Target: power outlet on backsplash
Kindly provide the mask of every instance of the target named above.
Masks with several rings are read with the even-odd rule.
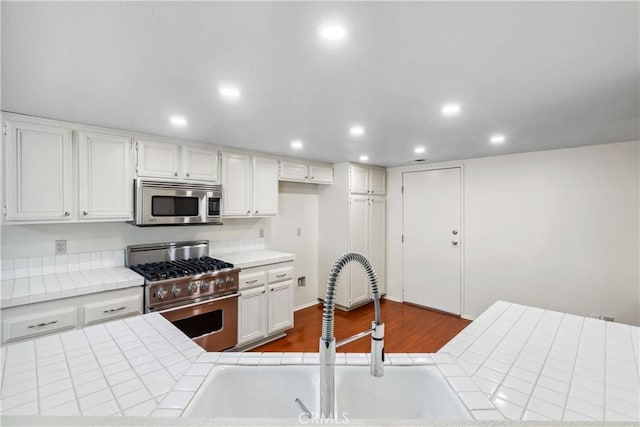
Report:
[[[298,287],[305,287],[306,285],[306,280],[305,276],[300,276],[302,277],[298,277],[297,281],[298,283]]]
[[[613,322],[614,321],[614,317],[612,316],[603,315],[599,314],[591,314],[591,318],[599,319],[601,320]]]
[[[67,241],[65,240],[56,240],[55,243],[55,255],[63,255],[67,253]]]

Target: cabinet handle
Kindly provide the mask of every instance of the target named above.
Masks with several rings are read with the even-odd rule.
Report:
[[[37,324],[28,326],[28,328],[31,328],[42,327],[58,323],[58,322],[59,321],[55,320],[53,321],[42,323]]]
[[[126,306],[122,306],[118,308],[113,308],[108,310],[104,310],[103,313],[104,314],[112,313],[126,309]]]
[[[249,210],[245,213],[250,214],[250,211]]]
[[[186,177],[189,177],[190,175],[191,174],[187,172],[186,175]]]
[[[88,212],[87,211],[83,211],[82,214],[83,216],[87,216],[88,214]]]
[[[280,274],[276,275],[276,278],[282,278],[287,276],[287,273],[282,273],[284,274]]]
[[[70,216],[70,212],[69,211],[65,211],[67,212],[64,212],[64,216]]]
[[[178,176],[178,172],[174,172],[174,176],[177,177]]]
[[[265,294],[267,292],[264,290],[263,289],[262,294]]]
[[[257,210],[256,209],[255,214],[258,214],[260,212]]]
[[[314,176],[312,176],[309,178],[313,180],[314,178]]]
[[[258,282],[258,279],[253,279],[255,280],[245,281],[246,284],[250,284]]]
[[[308,179],[310,177],[306,176],[305,175],[305,179]]]
[[[458,245],[458,241],[453,240],[451,243],[453,243],[451,244],[455,246]]]

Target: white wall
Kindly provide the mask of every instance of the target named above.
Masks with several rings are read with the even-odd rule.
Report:
[[[279,216],[274,218],[248,219],[225,219],[223,226],[137,227],[121,222],[103,223],[54,224],[32,225],[9,225],[1,227],[1,258],[8,259],[35,256],[54,255],[55,240],[62,239],[67,240],[67,253],[122,249],[131,244],[150,243],[202,239],[218,241],[259,238],[259,229],[264,229],[265,242],[267,249],[279,250],[296,254],[295,270],[297,276],[305,276],[307,283],[305,288],[295,288],[294,297],[294,306],[300,306],[316,300],[317,278],[317,257],[318,185],[280,182]],[[297,228],[301,228],[301,237],[296,236]]]
[[[388,169],[388,292],[391,297],[402,298],[402,247],[400,242],[402,214],[401,180],[403,171],[458,165],[463,167],[464,190],[463,271],[463,316],[476,317],[497,299],[588,316],[593,313],[615,316],[616,321],[640,325],[640,212],[640,142],[630,142],[474,159],[446,163],[394,168]]]

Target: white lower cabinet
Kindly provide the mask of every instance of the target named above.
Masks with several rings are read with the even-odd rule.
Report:
[[[270,334],[291,328],[293,325],[293,312],[292,308],[293,294],[293,282],[291,279],[281,283],[269,285],[268,300],[268,327],[267,332]]]
[[[129,288],[102,292],[6,308],[2,310],[2,343],[11,342],[62,331],[143,313],[143,290],[141,286]]]
[[[293,262],[285,262],[265,266],[261,266],[245,269],[240,274],[240,290],[238,320],[238,347],[258,342],[262,343],[279,337],[283,331],[293,327]]]
[[[239,324],[238,343],[242,344],[264,338],[267,334],[266,315],[267,308],[266,303],[266,291],[263,285],[259,287],[240,292],[239,303]]]

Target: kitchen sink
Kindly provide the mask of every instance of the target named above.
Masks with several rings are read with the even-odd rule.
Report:
[[[303,420],[306,416],[295,400],[299,398],[315,418],[319,418],[319,367],[315,365],[267,366],[215,366],[183,414],[187,417],[278,418],[293,418]],[[471,420],[470,414],[440,372],[435,366],[386,366],[384,377],[371,377],[368,366],[337,366],[336,371],[336,416],[340,419],[408,419],[443,420]]]

